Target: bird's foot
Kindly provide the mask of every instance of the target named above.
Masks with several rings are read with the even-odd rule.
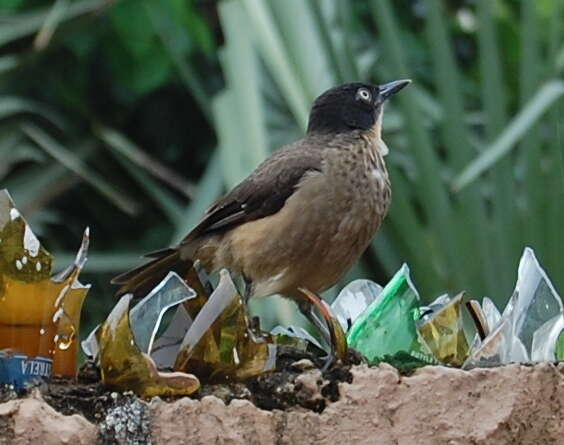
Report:
[[[298,303],[298,307],[304,316],[315,325],[330,348],[327,358],[321,370],[323,372],[327,371],[336,361],[345,361],[347,356],[347,342],[346,337],[337,319],[331,312],[329,306],[322,301],[316,294],[304,288],[298,289],[305,298]],[[322,322],[314,311],[316,307],[324,320]]]

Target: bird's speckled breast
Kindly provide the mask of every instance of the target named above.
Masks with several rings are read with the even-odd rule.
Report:
[[[340,208],[336,211],[343,215],[339,227],[338,237],[349,235],[356,257],[360,255],[366,248],[374,236],[387,213],[391,200],[391,189],[388,174],[383,157],[379,148],[379,139],[372,134],[363,134],[353,141],[343,141],[340,149],[335,148],[327,157],[326,176],[333,179],[329,182],[333,185],[332,195],[341,197],[335,201],[340,202]]]
[[[334,285],[359,257],[373,238],[387,211],[391,195],[387,171],[373,138],[364,137],[355,139],[337,140],[327,149],[322,172],[313,172],[304,177],[293,194],[278,213],[246,224],[231,233],[228,251],[222,261],[229,261],[237,271],[242,273],[254,283],[253,297],[280,293],[292,296],[298,287],[305,287],[314,292],[320,292]],[[255,255],[239,254],[253,248]]]

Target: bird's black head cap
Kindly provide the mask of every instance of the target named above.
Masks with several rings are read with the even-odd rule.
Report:
[[[316,99],[310,113],[307,134],[317,133],[322,134],[334,134],[348,132],[354,130],[368,130],[374,126],[381,112],[382,106],[386,99],[397,92],[411,82],[408,80],[401,80],[378,86],[358,82],[345,84],[329,89]]]

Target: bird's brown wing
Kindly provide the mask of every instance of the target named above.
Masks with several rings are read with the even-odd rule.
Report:
[[[277,152],[261,164],[252,174],[229,193],[214,203],[208,210],[201,221],[184,239],[178,247],[163,249],[147,254],[151,261],[114,278],[111,283],[122,285],[117,294],[131,292],[140,296],[145,295],[159,283],[169,271],[174,270],[183,277],[192,264],[190,250],[195,247],[192,242],[204,235],[223,232],[237,225],[273,214],[280,210],[286,201],[292,194],[302,178],[309,172],[322,171],[322,150],[314,144],[304,148],[305,139]]]
[[[303,140],[277,152],[265,161],[246,179],[237,186],[229,193],[217,201],[209,208],[200,222],[186,237],[180,245],[187,244],[202,235],[224,231],[237,225],[271,215],[280,210],[286,201],[293,193],[297,185],[307,172],[321,171],[322,165],[322,150],[317,147],[306,148],[300,145],[306,142]]]

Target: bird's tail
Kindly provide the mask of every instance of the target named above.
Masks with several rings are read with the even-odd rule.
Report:
[[[192,265],[192,261],[187,259],[181,259],[179,250],[175,248],[167,248],[146,255],[146,257],[151,258],[149,262],[122,274],[112,279],[111,283],[121,285],[116,295],[122,295],[128,293],[133,293],[135,297],[143,297],[149,293],[155,286],[161,282],[170,271],[178,273],[181,277],[185,277]]]

